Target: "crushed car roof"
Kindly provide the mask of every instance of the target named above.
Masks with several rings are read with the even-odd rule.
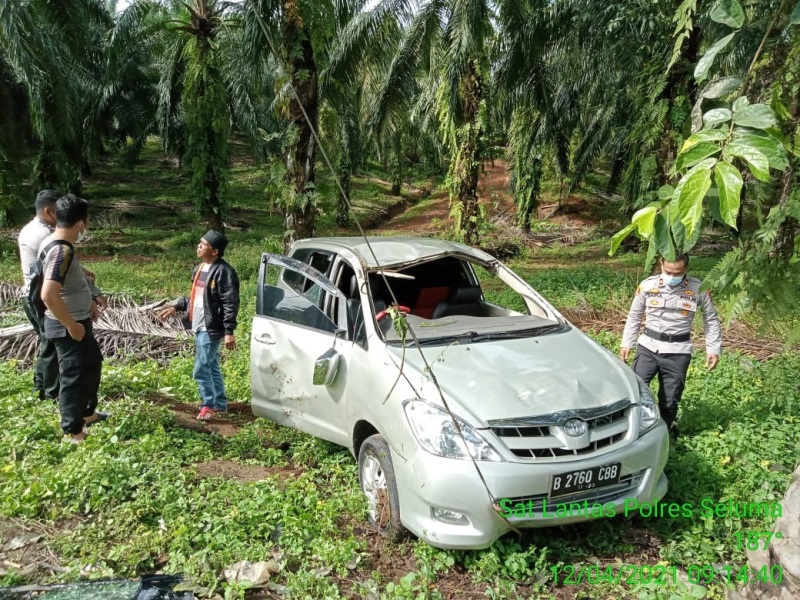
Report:
[[[496,259],[485,252],[463,244],[432,238],[406,237],[368,237],[370,249],[363,237],[321,237],[298,240],[292,248],[312,247],[317,249],[335,251],[345,248],[362,258],[367,268],[373,268],[404,264],[451,254],[465,255],[481,262],[492,262]]]

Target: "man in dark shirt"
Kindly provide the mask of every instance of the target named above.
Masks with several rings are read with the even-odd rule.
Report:
[[[201,406],[197,420],[208,420],[219,414],[227,414],[227,400],[219,359],[219,348],[224,339],[225,348],[234,349],[236,345],[234,334],[239,308],[239,281],[235,270],[222,257],[229,240],[221,233],[210,229],[201,239],[197,247],[197,256],[202,262],[196,266],[192,274],[192,286],[190,296],[177,299],[172,306],[161,311],[159,318],[163,320],[179,311],[188,311],[188,322],[196,337],[196,351],[193,375],[198,384],[201,398]]]

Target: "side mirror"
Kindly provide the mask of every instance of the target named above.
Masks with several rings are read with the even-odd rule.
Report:
[[[338,370],[338,364],[340,359],[340,355],[334,348],[330,348],[318,358],[316,359],[313,374],[313,385],[331,385],[335,380]]]

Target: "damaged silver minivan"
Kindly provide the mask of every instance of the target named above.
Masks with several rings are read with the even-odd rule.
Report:
[[[362,491],[366,495],[370,522],[385,536],[396,539],[409,531],[440,548],[484,548],[513,528],[559,525],[620,513],[626,500],[649,504],[666,493],[667,430],[651,392],[624,363],[574,327],[532,287],[491,255],[464,245],[436,239],[379,237],[375,238],[316,238],[295,242],[288,257],[262,254],[251,342],[252,412],[349,448],[357,460]]]

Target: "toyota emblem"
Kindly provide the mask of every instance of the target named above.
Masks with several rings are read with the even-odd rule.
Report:
[[[564,422],[563,427],[566,433],[570,436],[574,437],[578,437],[582,435],[586,432],[587,428],[586,422],[584,420],[577,418],[571,418]]]

